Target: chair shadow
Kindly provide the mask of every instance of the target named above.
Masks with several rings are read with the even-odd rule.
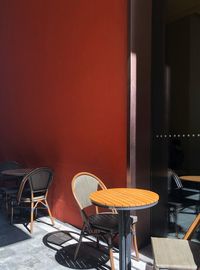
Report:
[[[200,243],[195,242],[191,241],[189,241],[189,245],[192,253],[193,254],[193,258],[197,266],[200,266]]]
[[[86,242],[82,242],[79,251],[78,256],[76,260],[74,260],[74,254],[77,246],[77,242],[76,244],[72,244],[62,248],[56,253],[55,258],[58,263],[64,266],[69,268],[82,269],[88,269],[92,268],[101,269],[110,269],[110,267],[104,264],[109,260],[108,249],[104,246],[100,246],[97,250],[96,243]]]
[[[30,226],[30,209],[26,208],[23,208],[21,212],[19,211],[14,211],[16,212],[13,219],[13,224],[19,224],[23,225],[26,230],[30,233],[29,224]],[[50,217],[48,216],[50,215],[39,212],[38,213],[38,214],[34,216],[34,222],[45,224],[52,227],[54,226],[51,223],[51,221],[47,222],[43,220],[40,220],[40,218],[45,217]]]
[[[16,227],[9,224],[8,225],[7,223],[5,227],[1,227],[0,238],[0,247],[3,247],[14,244],[15,243],[27,240],[29,240],[31,237],[26,233],[20,229]]]
[[[92,268],[101,269],[110,269],[110,267],[104,264],[108,263],[109,257],[108,250],[107,246],[101,245],[100,244],[98,249],[95,242],[82,242],[79,251],[78,256],[76,260],[74,260],[74,253],[76,249],[77,245],[77,240],[78,238],[73,235],[79,236],[79,234],[71,231],[58,231],[49,233],[43,237],[43,243],[48,247],[56,251],[55,258],[57,262],[61,265],[69,268],[78,269],[88,269]]]
[[[24,215],[18,213],[18,216],[17,213],[14,217],[12,225],[23,225],[25,229],[26,229],[29,234],[30,232],[29,226],[30,222],[30,218],[28,214],[27,216],[27,213]]]
[[[64,247],[67,243],[68,242],[74,239],[75,240],[77,239],[72,235],[77,233],[68,231],[60,230],[58,231],[51,232],[47,234],[43,237],[43,241],[44,245],[56,251],[57,251]]]
[[[31,239],[31,236],[27,233],[21,229],[16,226],[12,225],[9,223],[7,215],[0,209],[0,247],[4,247],[15,243]]]

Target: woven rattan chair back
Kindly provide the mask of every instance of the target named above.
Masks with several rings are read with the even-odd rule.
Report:
[[[47,197],[48,189],[53,179],[53,172],[50,168],[46,167],[42,167],[34,169],[26,175],[24,177],[21,183],[17,197],[18,202],[20,202],[22,196],[25,188],[26,187],[30,188],[31,199],[35,199],[34,198],[39,196],[45,198]]]
[[[54,221],[47,201],[48,190],[51,183],[53,179],[53,172],[50,168],[46,167],[41,167],[32,170],[22,179],[16,199],[17,204],[15,204],[15,199],[14,197],[11,201],[11,223],[13,223],[13,215],[14,209],[15,207],[19,207],[23,204],[28,204],[29,207],[31,207],[30,230],[31,234],[32,233],[34,216],[33,215],[39,204],[46,208],[47,210],[52,223],[52,225],[54,225]]]
[[[92,205],[91,200],[90,202],[89,196],[91,193],[96,191],[99,189],[106,189],[106,187],[102,181],[99,178],[92,174],[87,172],[82,172],[75,175],[72,181],[72,191],[75,198],[81,210],[88,207]]]

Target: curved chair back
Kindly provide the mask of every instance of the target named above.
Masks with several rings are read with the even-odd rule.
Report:
[[[91,200],[90,202],[89,196],[91,193],[96,191],[99,189],[106,189],[106,187],[102,181],[96,176],[90,173],[86,172],[80,172],[73,177],[72,182],[72,191],[75,198],[81,210],[92,205]]]
[[[183,189],[183,185],[179,177],[173,170],[169,169],[168,170],[169,187],[169,191],[171,191],[171,187],[172,181],[173,180],[175,184],[175,189]]]
[[[26,187],[30,188],[30,192],[29,192],[32,199],[35,197],[47,198],[48,189],[53,179],[53,172],[50,168],[46,167],[41,167],[31,170],[27,175],[26,174],[22,180],[17,197],[18,203],[23,195],[24,189]],[[27,183],[29,184],[27,187]]]

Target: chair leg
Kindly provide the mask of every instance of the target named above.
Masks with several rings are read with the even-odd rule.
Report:
[[[10,223],[13,224],[13,220],[14,210],[12,203],[11,204],[11,210],[10,219]]]
[[[112,240],[110,236],[108,239],[109,256],[110,258],[111,270],[115,270],[114,259],[112,247]]]
[[[80,247],[84,233],[84,232],[86,225],[84,224],[82,229],[81,232],[78,242],[74,255],[74,260],[78,259],[77,258]]]
[[[8,200],[9,196],[6,192],[5,197],[5,203],[7,213],[8,211],[8,207],[9,209],[8,204]]]
[[[35,209],[35,219],[37,219],[37,213],[38,215],[37,206]]]
[[[2,208],[3,200],[3,194],[0,194],[1,197],[0,202],[0,208]]]
[[[189,227],[183,239],[187,240],[190,239],[191,236],[198,227],[199,225],[200,227],[200,212],[197,217],[194,219],[192,223]]]
[[[35,203],[31,202],[31,214],[30,227],[30,232],[31,234],[33,230],[33,226],[34,212],[34,204]]]
[[[175,232],[176,238],[179,238],[179,232],[178,219],[178,211],[179,210],[175,209],[175,217],[174,215],[175,223]]]
[[[109,253],[110,259],[111,269],[114,270],[115,270],[114,259],[112,248],[110,248]]]
[[[97,235],[96,240],[97,238],[96,245],[97,243],[97,248],[101,247],[99,245],[99,237]]]
[[[54,220],[51,213],[49,206],[47,202],[47,200],[45,200],[45,202],[49,216],[51,220],[53,227],[55,225]]]
[[[136,260],[139,261],[139,254],[137,242],[136,231],[136,224],[132,224],[132,228],[131,228],[133,236],[133,248],[134,246]]]

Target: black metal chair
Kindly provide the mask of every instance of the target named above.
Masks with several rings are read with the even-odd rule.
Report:
[[[112,252],[113,242],[114,239],[118,233],[118,224],[119,224],[117,211],[114,209],[110,212],[99,212],[98,207],[95,206],[95,214],[88,214],[86,210],[92,206],[89,196],[92,192],[96,191],[99,189],[106,189],[106,187],[102,181],[99,178],[92,174],[87,172],[82,172],[75,175],[72,181],[72,191],[75,198],[79,206],[83,223],[82,229],[76,250],[74,255],[74,259],[76,260],[82,240],[82,238],[85,236],[91,235],[97,238],[97,248],[99,243],[99,238],[107,242],[110,256],[111,268],[114,269],[113,250]],[[134,218],[131,218],[131,229],[133,234],[135,251],[136,251],[136,258],[139,259],[137,245],[135,225],[138,220]]]
[[[32,234],[33,226],[34,212],[38,207],[39,204],[46,208],[50,217],[52,224],[53,225],[54,225],[54,221],[47,201],[48,190],[51,183],[53,179],[53,173],[51,169],[46,167],[42,167],[34,169],[33,170],[23,177],[19,188],[18,193],[10,198],[11,218],[11,223],[13,223],[13,219],[14,211],[15,208],[25,208],[29,207],[31,211],[30,224],[30,231]]]
[[[186,198],[188,197],[184,195],[185,191],[182,182],[179,177],[173,170],[169,169],[168,170],[168,210],[168,218],[169,224],[170,226],[170,222],[174,223],[176,236],[178,239],[179,229],[181,228],[178,224],[178,214],[182,212],[187,208],[192,207],[196,204],[196,201],[192,199]]]

